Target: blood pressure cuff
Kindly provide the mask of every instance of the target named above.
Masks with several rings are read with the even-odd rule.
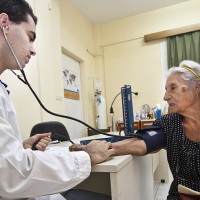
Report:
[[[147,147],[147,152],[146,154],[150,153],[155,151],[166,147],[166,137],[164,133],[163,132],[160,127],[156,126],[151,126],[153,127],[149,127],[143,128],[138,130],[135,134],[138,137],[136,138],[142,139],[145,143]]]

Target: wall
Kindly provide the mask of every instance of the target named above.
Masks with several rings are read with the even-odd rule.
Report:
[[[1,75],[1,79],[7,83],[8,85],[9,90],[11,91],[10,96],[14,103],[17,111],[17,116],[19,120],[19,123],[22,135],[23,138],[27,138],[29,136],[31,127],[37,122],[42,120],[42,113],[40,107],[31,93],[27,86],[21,82],[18,78],[14,76],[12,72],[7,70]],[[33,57],[25,69],[26,76],[33,88],[39,96],[40,98],[39,79],[38,73],[39,75],[38,57]],[[34,0],[31,0],[27,2],[29,2],[31,6],[35,9],[35,4]],[[17,73],[20,74],[19,70]],[[37,49],[36,44],[35,47]]]
[[[83,111],[84,115],[83,117],[85,122],[91,124],[89,125],[95,126],[94,111],[94,93],[95,71],[95,60],[92,53],[94,52],[94,33],[93,26],[72,6],[68,0],[60,0],[61,18],[61,41],[64,54],[65,53],[80,62],[81,72],[81,78],[83,106]]]
[[[125,84],[129,84],[132,86],[132,90],[140,92],[139,96],[133,96],[134,111],[140,110],[143,104],[147,103],[153,108],[157,102],[163,104],[163,94],[161,61],[160,46],[160,41],[154,41],[146,43],[144,41],[144,35],[152,33],[199,23],[200,14],[198,9],[200,5],[200,1],[196,0],[192,0],[173,6],[168,7],[141,14],[99,25],[95,26],[95,34],[97,45],[95,49],[98,53],[102,53],[102,58],[96,57],[97,76],[101,79],[105,79],[105,85],[107,101],[107,113],[109,113],[109,109],[112,101],[117,93],[120,92],[120,88]],[[114,104],[115,120],[117,120],[122,117],[121,100],[119,97]]]
[[[30,63],[26,66],[25,70],[28,80],[46,108],[54,112],[64,114],[64,104],[62,64],[62,51],[73,56],[81,62],[82,83],[83,87],[82,90],[84,94],[83,98],[84,116],[85,121],[94,126],[94,96],[93,83],[95,71],[94,57],[89,54],[86,50],[94,51],[93,27],[66,0],[28,0],[38,18],[38,22],[36,30],[37,36],[35,44],[37,55],[31,59]],[[33,125],[39,122],[53,120],[64,122],[64,119],[52,116],[41,109],[39,105],[27,87],[16,78],[13,75],[10,71],[4,73],[1,77],[8,85],[11,92],[10,96],[15,104],[18,115],[19,123],[23,139],[27,138]],[[86,133],[80,133],[79,137],[84,136]]]
[[[160,61],[160,46],[159,41],[144,43],[143,38],[144,34],[180,27],[193,24],[199,23],[200,14],[198,9],[200,6],[199,0],[191,0],[187,2],[135,16],[118,20],[100,25],[92,26],[69,2],[69,0],[27,0],[33,7],[39,20],[37,27],[37,37],[35,45],[37,52],[37,56],[33,57],[25,70],[29,81],[36,92],[39,96],[46,107],[58,113],[63,113],[63,81],[61,72],[62,68],[61,64],[61,53],[62,51],[78,60],[81,66],[82,83],[84,115],[84,121],[95,126],[94,115],[94,84],[95,80],[100,79],[103,83],[103,94],[107,101],[107,111],[108,115],[111,102],[116,94],[120,91],[120,87],[124,84],[131,84],[134,90],[143,93],[137,97],[133,96],[134,105],[134,109],[138,109],[145,103],[149,103],[152,107],[158,102],[162,102],[161,70]],[[14,77],[10,71],[4,73],[1,77],[8,85],[11,92],[11,96],[16,107],[23,138],[28,137],[31,127],[36,123],[41,121],[54,120],[63,121],[63,119],[51,116],[41,109],[26,86]],[[114,108],[116,119],[121,118],[121,103],[119,97],[114,104]]]
[[[31,4],[39,20],[38,21],[37,30],[36,28],[37,38],[35,44],[37,55],[31,59],[31,62],[26,66],[25,71],[30,84],[45,106],[49,109],[55,112],[64,114],[63,103],[62,101],[63,97],[63,86],[61,68],[61,53],[60,30],[60,18],[59,7],[58,1],[40,0],[27,1]],[[29,90],[28,87],[20,82],[15,78],[13,76],[11,72],[7,72],[3,74],[3,78],[8,84],[11,91],[11,97],[16,107],[17,112],[21,131],[23,138],[27,138],[33,125],[39,122],[43,121],[54,120],[62,121],[64,120],[57,117],[52,116],[41,109],[39,105]]]

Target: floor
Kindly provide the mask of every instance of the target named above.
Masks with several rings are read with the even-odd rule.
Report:
[[[154,185],[154,194],[155,200],[166,200],[167,198],[169,188],[171,184],[172,178],[171,172],[169,175],[169,182],[167,183],[155,182]]]

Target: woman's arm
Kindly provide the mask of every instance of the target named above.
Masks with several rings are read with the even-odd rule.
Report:
[[[132,138],[134,139],[128,139],[113,143],[112,144],[112,148],[114,149],[115,153],[115,155],[126,155],[130,154],[134,155],[141,156],[145,155],[147,151],[147,147],[144,141],[140,139],[136,138]]]
[[[134,155],[141,156],[151,153],[155,153],[161,149],[166,147],[166,136],[162,130],[159,126],[154,126],[145,128],[138,130],[134,138],[125,139],[117,142],[113,142],[110,148],[114,149],[115,154],[113,155],[126,155],[130,154]],[[68,148],[71,151],[84,151],[84,150],[87,146],[88,145],[74,144]]]

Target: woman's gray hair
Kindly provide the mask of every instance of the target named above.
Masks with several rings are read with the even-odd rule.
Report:
[[[173,67],[169,69],[169,74],[167,75],[171,75],[180,74],[182,78],[188,82],[188,86],[195,86],[197,78],[198,80],[199,78],[193,74],[197,73],[196,74],[200,77],[200,64],[197,63],[193,61],[189,60],[186,60],[182,61],[179,65],[179,67]],[[185,68],[182,67],[186,67],[192,70],[195,73],[193,73],[189,70]]]

